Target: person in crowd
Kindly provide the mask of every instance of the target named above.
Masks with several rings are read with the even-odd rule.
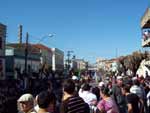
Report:
[[[73,82],[74,80],[75,86],[75,91],[78,92],[80,87],[79,78],[75,75],[73,75],[72,78]]]
[[[119,113],[127,113],[127,109],[125,97],[122,93],[121,89],[123,84],[123,80],[122,76],[117,76],[117,83],[112,86],[112,96],[114,99],[118,107],[119,111]]]
[[[130,92],[136,94],[142,99],[143,99],[143,94],[142,90],[140,86],[140,83],[136,77],[133,77],[132,80],[133,80],[133,84],[130,89]]]
[[[149,113],[150,111],[150,82],[148,85],[147,83],[148,89],[149,90],[146,97],[147,101],[147,113]]]
[[[105,86],[105,84],[102,80],[101,83],[100,81],[98,85],[99,87],[100,88],[101,88]]]
[[[52,84],[50,81],[47,81],[45,84],[44,88],[41,88],[35,97],[35,106],[34,108],[38,113],[39,107],[37,103],[38,94],[43,91],[53,92],[51,91],[53,91]]]
[[[142,99],[144,103],[144,109],[146,113],[148,109],[147,107],[146,100],[147,91],[147,87],[145,83],[145,80],[143,76],[142,76],[138,78],[138,80],[140,84],[139,86],[140,86],[142,93]]]
[[[142,113],[143,107],[143,102],[136,94],[132,93],[130,93],[130,85],[127,84],[122,87],[122,92],[126,97],[128,112],[129,113]]]
[[[18,100],[18,105],[19,109],[18,107],[20,113],[37,113],[34,109],[34,99],[32,95],[30,94],[23,94]]]
[[[100,96],[102,97],[102,101],[101,99],[97,106],[97,112],[100,113],[98,112],[103,113],[119,113],[117,106],[114,100],[111,98],[109,92],[110,94],[109,88],[107,87],[102,87],[100,90]]]
[[[54,93],[49,91],[43,91],[39,93],[37,97],[37,103],[39,107],[39,109],[37,113],[55,113],[55,105],[56,99]]]
[[[143,97],[144,93],[142,89],[141,90],[139,79],[138,81],[137,77],[134,77],[132,78],[133,84],[130,89],[130,92],[136,94],[143,102],[144,104],[144,95]],[[144,113],[144,109],[143,107],[143,111]],[[145,108],[145,110],[146,110],[146,109]]]
[[[100,99],[100,91],[98,87],[94,87],[93,89],[92,87],[92,93],[96,95],[97,99],[98,102]]]
[[[86,104],[82,98],[76,95],[74,95],[75,93],[75,84],[73,80],[69,79],[68,79],[64,81],[63,86],[63,95],[62,102],[60,110],[60,113],[89,113],[89,108],[88,104]]]
[[[34,108],[37,113],[39,109],[38,103],[37,105],[37,101],[38,95],[36,95],[35,99]]]
[[[87,83],[83,84],[84,85],[80,88],[79,92],[79,95],[89,106],[96,105],[97,101],[97,98],[95,94],[94,94],[90,91],[91,87],[88,83]]]

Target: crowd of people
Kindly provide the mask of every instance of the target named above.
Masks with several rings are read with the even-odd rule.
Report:
[[[2,100],[0,104],[0,113],[11,113],[9,112],[18,113],[150,113],[150,77],[148,76],[145,78],[141,77],[121,76],[110,76],[100,80],[98,84],[94,84],[94,82],[90,76],[80,76],[80,79],[77,75],[72,75],[68,78],[66,78],[60,83],[58,88],[57,86],[58,84],[52,85],[55,83],[48,79],[43,79],[39,81],[35,80],[38,83],[32,82],[31,87],[26,91],[22,91],[21,88],[20,82],[16,82],[9,85],[4,84],[1,83],[0,87],[0,99]],[[5,101],[3,99],[4,95],[6,96]],[[10,92],[6,95],[5,92]],[[3,88],[6,85],[6,89]],[[10,106],[10,109],[6,109]],[[15,83],[15,88],[14,86]]]
[[[17,102],[16,102],[18,98],[21,94],[21,91],[18,87],[18,81],[14,80],[1,80],[0,83],[0,113],[12,113],[10,112],[15,113],[17,113]]]

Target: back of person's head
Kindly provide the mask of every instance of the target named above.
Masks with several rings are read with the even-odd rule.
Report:
[[[39,108],[45,109],[49,107],[49,105],[55,103],[56,98],[53,92],[45,91],[43,91],[39,93],[37,99],[37,103],[39,106]]]
[[[125,90],[125,92],[129,93],[130,91],[131,85],[130,84],[126,84],[122,86],[123,90]]]
[[[96,95],[98,101],[100,98],[100,91],[98,87],[94,87],[93,89],[92,87],[92,93]]]
[[[102,93],[107,96],[110,96],[110,91],[108,87],[103,87],[100,89],[101,93]]]
[[[68,93],[69,94],[73,94],[75,90],[75,84],[73,80],[69,79],[68,79],[64,81],[63,86],[64,91]]]
[[[83,83],[82,90],[86,91],[90,91],[91,87],[88,83],[85,83],[84,85]]]
[[[133,85],[135,85],[139,86],[140,85],[140,81],[139,83],[138,79],[134,79],[136,80],[133,80]]]

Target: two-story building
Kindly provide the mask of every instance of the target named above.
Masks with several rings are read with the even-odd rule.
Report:
[[[150,47],[150,8],[147,8],[144,14],[141,19],[141,23],[139,24],[141,24],[142,38],[142,47]]]
[[[12,44],[7,44],[6,49],[6,77],[16,78],[18,77],[17,72],[18,70],[21,74],[22,73],[25,71],[25,44],[21,44],[21,45],[17,43],[10,43]],[[28,45],[30,49],[29,49],[27,57],[27,71],[28,73],[33,72],[37,73],[39,72],[40,62],[40,51],[35,48],[34,48],[30,45]]]
[[[6,26],[0,23],[0,79],[5,79],[5,47],[6,33]]]
[[[51,48],[52,52],[52,69],[53,71],[57,71],[62,72],[64,69],[64,52],[61,50],[57,48]]]
[[[46,64],[50,67],[52,67],[50,68],[54,71],[63,71],[64,67],[64,52],[57,48],[50,48],[44,45],[40,44],[34,44],[36,45],[32,45],[35,47],[39,49],[40,49],[41,56],[40,60],[41,58],[41,64]]]
[[[87,62],[83,59],[72,59],[71,65],[71,69],[72,68],[75,70],[83,70],[87,69],[88,63],[89,62]]]

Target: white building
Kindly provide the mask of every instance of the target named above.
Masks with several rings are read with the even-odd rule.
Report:
[[[112,59],[106,60],[108,59],[97,58],[96,63],[97,65],[97,69],[99,69],[97,70],[102,69],[106,71],[117,71],[118,66],[117,59]]]
[[[64,52],[60,50],[57,48],[51,48],[52,52],[52,70],[55,71],[63,71],[64,69]]]
[[[75,69],[76,70],[83,70],[87,68],[87,64],[88,65],[86,61],[83,60],[85,59],[72,59],[71,68]]]
[[[5,79],[5,47],[6,33],[6,26],[0,23],[0,79]]]
[[[137,73],[139,77],[143,76],[145,79],[146,75],[146,74],[150,76],[150,61],[149,60],[147,61],[144,59],[141,63],[138,70],[137,69],[136,75]]]

